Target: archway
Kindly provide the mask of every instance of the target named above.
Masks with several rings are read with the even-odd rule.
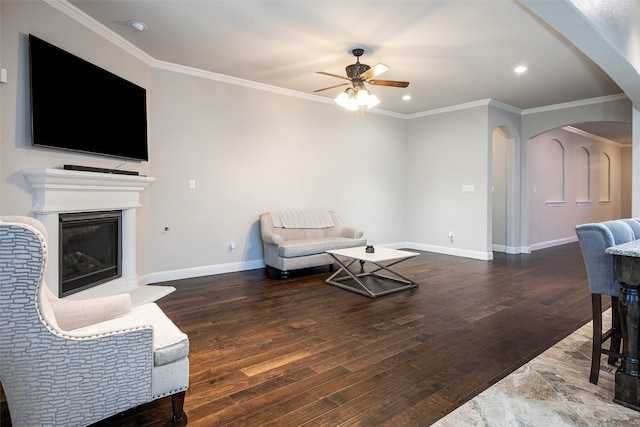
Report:
[[[492,222],[491,233],[492,251],[515,254],[520,252],[518,231],[519,207],[517,196],[520,186],[517,149],[516,142],[509,130],[503,127],[496,127],[492,133],[492,176],[490,189],[491,193],[491,212]]]

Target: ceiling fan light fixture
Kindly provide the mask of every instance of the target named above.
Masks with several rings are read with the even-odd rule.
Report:
[[[341,92],[335,99],[335,102],[339,105],[345,108],[349,99],[349,95],[346,90],[345,92]]]
[[[352,96],[351,98],[350,96],[344,108],[350,111],[357,111],[359,107],[358,103],[356,98]]]
[[[369,99],[372,95],[370,93],[367,89],[359,89],[357,93],[357,97],[356,97],[358,105],[362,106],[370,104],[369,103]]]
[[[374,107],[380,103],[379,99],[374,95],[371,95],[368,97],[368,101],[367,108],[371,108]]]

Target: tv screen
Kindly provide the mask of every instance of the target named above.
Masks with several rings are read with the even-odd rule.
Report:
[[[48,147],[136,160],[148,160],[146,98],[146,90],[124,79],[34,36],[29,36],[32,145]]]

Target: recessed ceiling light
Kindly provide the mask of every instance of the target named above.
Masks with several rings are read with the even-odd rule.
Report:
[[[407,95],[409,94],[405,95],[401,98],[405,101],[407,101],[411,100],[411,95]]]
[[[145,30],[147,27],[148,26],[144,23],[140,21],[134,20],[131,20],[127,21],[127,23],[128,25],[136,30],[141,32]]]
[[[526,66],[522,65],[518,66],[514,69],[514,72],[518,73],[522,73],[526,72],[528,68]]]

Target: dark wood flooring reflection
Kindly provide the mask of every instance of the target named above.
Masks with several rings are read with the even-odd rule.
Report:
[[[495,254],[492,262],[426,253],[398,265],[396,270],[420,283],[420,288],[372,299],[323,283],[330,271],[325,267],[295,275],[285,281],[267,276],[263,269],[165,283],[177,287],[177,291],[157,302],[167,314],[190,338],[190,385],[184,405],[191,426],[287,426],[390,425],[419,426],[431,424],[527,362],[590,320],[590,299],[583,262],[577,242],[522,255]],[[171,403],[168,397],[116,416],[99,426],[163,426],[170,417]]]

